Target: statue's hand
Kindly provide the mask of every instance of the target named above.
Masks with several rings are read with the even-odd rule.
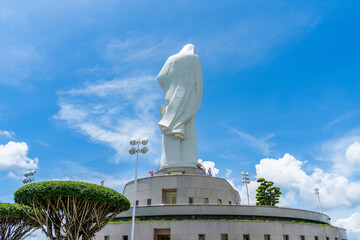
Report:
[[[166,106],[164,105],[159,105],[159,113],[161,117],[163,117],[165,113],[166,109]]]

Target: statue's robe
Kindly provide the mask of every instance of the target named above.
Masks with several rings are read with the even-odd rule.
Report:
[[[169,57],[158,76],[159,83],[165,94],[165,105],[160,105],[160,114],[162,117],[159,126],[163,135],[162,145],[161,168],[177,166],[181,166],[196,167],[198,159],[197,152],[196,129],[196,124],[195,115],[201,104],[203,87],[203,81],[199,56],[195,54],[195,48],[192,44],[188,44],[177,54]]]

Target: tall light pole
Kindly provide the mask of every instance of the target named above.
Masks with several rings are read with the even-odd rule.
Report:
[[[242,183],[246,185],[247,194],[248,204],[249,206],[250,204],[249,199],[248,184],[250,183],[249,178],[249,174],[247,171],[246,173],[242,172],[241,175],[242,173]]]
[[[131,240],[134,240],[135,218],[136,200],[137,182],[138,168],[138,164],[139,154],[140,152],[144,154],[148,152],[149,148],[144,145],[147,145],[148,141],[148,139],[146,138],[141,139],[143,140],[132,138],[130,141],[130,145],[133,146],[129,151],[130,154],[132,155],[136,153],[137,154],[136,163],[135,177],[134,184],[133,206],[132,213],[132,219],[131,236]],[[140,144],[144,146],[140,150]]]
[[[322,211],[321,202],[320,203],[319,189],[317,188],[314,189],[316,195],[318,196],[319,205],[320,209],[320,211]]]

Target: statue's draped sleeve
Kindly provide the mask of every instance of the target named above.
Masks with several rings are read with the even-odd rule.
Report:
[[[168,59],[159,74],[158,80],[165,93],[165,97],[166,103],[164,107],[163,115],[159,125],[163,134],[171,136],[172,135],[177,138],[181,139],[185,139],[185,124],[194,117],[201,104],[203,84],[200,60],[197,54],[176,54]]]

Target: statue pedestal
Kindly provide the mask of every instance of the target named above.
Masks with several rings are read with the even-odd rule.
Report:
[[[196,167],[167,167],[169,168],[164,168],[160,169],[157,173],[158,176],[165,175],[179,175],[183,174],[192,175],[206,175],[205,171],[203,169]]]

